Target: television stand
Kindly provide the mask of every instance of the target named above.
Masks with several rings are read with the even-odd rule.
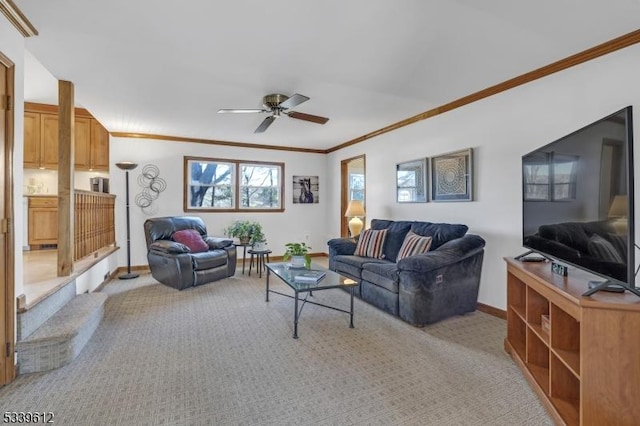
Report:
[[[507,331],[505,347],[557,425],[577,426],[638,424],[640,406],[637,402],[637,396],[629,389],[640,389],[640,376],[638,368],[638,355],[640,351],[640,339],[636,338],[640,325],[640,300],[629,292],[615,293],[600,291],[590,297],[581,297],[589,281],[598,278],[575,267],[567,277],[553,273],[546,263],[522,262],[507,257]]]
[[[589,289],[581,295],[584,296],[590,296],[598,291],[606,291],[610,292],[623,293],[626,289],[640,298],[640,291],[634,287],[632,287],[624,283],[618,282],[613,282],[609,280],[604,281],[589,281],[588,285]]]

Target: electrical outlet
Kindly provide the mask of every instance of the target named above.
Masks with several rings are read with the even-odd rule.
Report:
[[[435,281],[437,283],[442,283],[443,281],[443,275],[437,275]]]

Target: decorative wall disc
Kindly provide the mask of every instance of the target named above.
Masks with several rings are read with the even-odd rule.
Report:
[[[142,187],[142,191],[136,196],[135,201],[136,205],[140,207],[145,214],[152,215],[157,211],[157,206],[153,203],[166,188],[167,184],[165,180],[159,177],[160,171],[156,165],[152,164],[147,164],[142,168],[141,173],[138,177],[137,181],[139,186]]]

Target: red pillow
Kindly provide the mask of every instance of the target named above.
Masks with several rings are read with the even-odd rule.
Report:
[[[209,248],[207,244],[202,237],[199,232],[193,229],[187,229],[185,230],[178,231],[173,234],[173,240],[184,245],[188,247],[192,253],[206,252]]]

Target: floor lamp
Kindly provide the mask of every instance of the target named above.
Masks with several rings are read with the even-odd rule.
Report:
[[[135,169],[137,166],[137,164],[132,162],[120,162],[115,164],[119,169],[125,170],[126,186],[126,213],[127,235],[127,273],[119,276],[119,279],[131,279],[136,278],[140,275],[131,272],[130,237],[130,229],[129,186],[129,171]]]

